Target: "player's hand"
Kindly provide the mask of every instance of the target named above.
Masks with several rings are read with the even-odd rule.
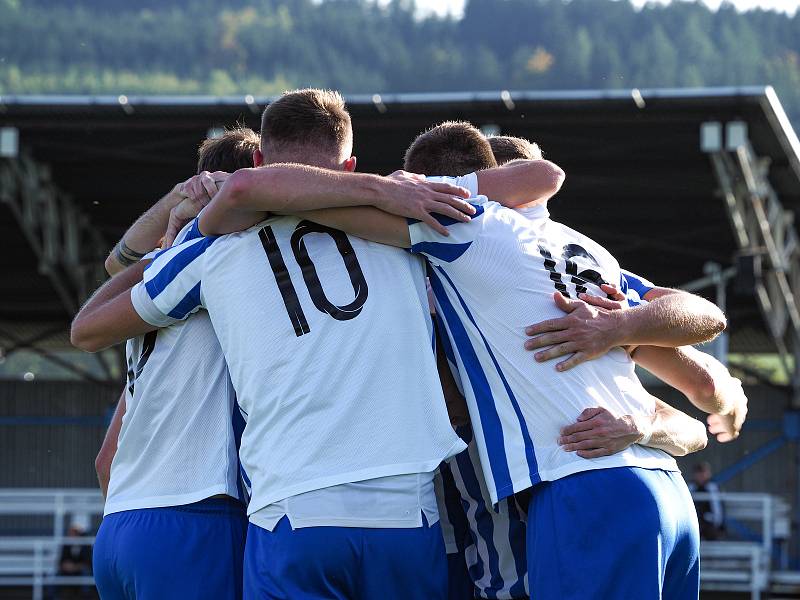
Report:
[[[400,170],[393,173],[386,178],[393,183],[383,190],[384,194],[375,204],[378,208],[393,214],[422,221],[442,235],[449,235],[448,230],[432,215],[434,213],[448,217],[457,221],[468,222],[477,209],[464,199],[471,197],[469,191],[462,187],[442,182],[429,182],[423,176]]]
[[[742,388],[741,381],[736,378],[731,378],[731,383],[728,389],[726,389],[726,394],[731,394],[733,407],[729,413],[725,414],[710,414],[707,418],[709,432],[716,436],[717,441],[723,443],[730,442],[738,437],[745,422],[748,410],[748,400]]]
[[[627,309],[628,306],[625,295],[615,286],[608,284],[601,284],[600,289],[607,294],[607,298],[585,293],[578,294],[578,298],[594,306],[610,310],[620,310]]]
[[[564,317],[544,321],[526,328],[525,333],[532,338],[525,342],[525,348],[529,350],[546,349],[538,352],[533,356],[537,362],[543,362],[566,355],[572,355],[567,359],[556,364],[556,370],[565,371],[584,362],[601,356],[619,344],[617,338],[619,322],[618,311],[593,306],[583,301],[564,297],[560,292],[555,292],[554,301],[559,308],[568,314]]]
[[[231,174],[221,171],[211,173],[206,170],[186,180],[179,188],[179,192],[185,197],[171,210],[167,230],[164,237],[164,247],[170,247],[181,229],[205,207],[218,192],[221,187]]]
[[[590,459],[615,454],[627,448],[641,439],[644,435],[635,418],[630,415],[616,417],[604,408],[597,407],[585,409],[578,417],[575,423],[561,429],[558,443],[566,452],[576,452],[579,457]]]

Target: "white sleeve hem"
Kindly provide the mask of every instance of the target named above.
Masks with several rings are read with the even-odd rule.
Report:
[[[179,320],[164,314],[150,297],[146,289],[144,282],[140,282],[131,289],[131,301],[134,308],[141,318],[147,323],[156,327],[163,327],[171,325]]]
[[[458,185],[466,188],[470,192],[471,198],[479,195],[477,172],[473,172],[466,175],[458,178]]]

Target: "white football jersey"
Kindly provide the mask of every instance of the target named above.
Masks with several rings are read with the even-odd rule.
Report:
[[[402,250],[372,243],[291,216],[270,219],[244,232],[220,237],[199,237],[159,254],[145,272],[144,281],[132,290],[132,302],[143,319],[159,327],[185,318],[202,307],[207,309],[228,362],[238,401],[247,421],[239,455],[253,488],[249,514],[270,504],[305,492],[351,482],[394,475],[433,472],[441,461],[466,447],[450,427],[436,367],[422,261]]]
[[[127,341],[128,379],[126,393],[126,410],[120,431],[117,450],[112,463],[105,514],[127,510],[189,504],[220,493],[245,500],[244,491],[239,484],[238,437],[244,424],[235,406],[235,396],[222,352],[208,316],[204,315]]]
[[[563,373],[555,371],[556,360],[538,364],[524,347],[526,326],[539,321],[565,316],[552,301],[556,290],[573,297],[586,289],[599,296],[601,282],[620,282],[620,267],[612,255],[591,239],[550,219],[545,205],[519,210],[508,209],[479,195],[471,199],[478,211],[468,224],[439,216],[451,235],[443,236],[422,222],[409,222],[412,251],[426,256],[431,264],[430,277],[440,316],[453,346],[490,497],[495,502],[541,481],[554,480],[585,470],[626,466],[678,470],[673,458],[659,450],[636,445],[612,456],[587,460],[565,451],[557,443],[560,428],[573,423],[586,407],[604,407],[614,415],[655,413],[655,403],[636,377],[632,359],[620,348]],[[475,175],[462,178],[442,178],[477,192]]]

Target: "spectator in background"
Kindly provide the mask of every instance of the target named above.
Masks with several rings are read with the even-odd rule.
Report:
[[[701,540],[717,540],[724,536],[725,531],[724,518],[724,513],[718,484],[712,481],[711,465],[707,462],[701,462],[694,465],[692,477],[693,481],[689,485],[692,494],[701,493],[707,494],[709,496],[694,500],[699,523]]]
[[[92,574],[92,544],[72,544],[66,543],[61,550],[58,566],[58,574],[62,576],[86,576]],[[90,524],[88,515],[75,513],[72,517],[67,533],[67,537],[76,538],[87,536]],[[78,590],[79,597],[88,597],[91,589],[87,586],[82,586],[71,590]]]

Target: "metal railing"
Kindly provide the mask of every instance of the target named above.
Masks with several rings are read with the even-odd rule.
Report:
[[[701,585],[703,589],[736,592],[749,592],[753,600],[758,600],[779,578],[782,585],[787,585],[792,578],[793,573],[784,571],[773,580],[773,559],[779,544],[784,544],[791,531],[791,512],[788,504],[784,499],[770,494],[721,492],[714,494],[703,492],[693,492],[694,501],[710,501],[716,497],[722,503],[729,531],[733,529],[732,525],[737,524],[745,539],[735,539],[734,535],[727,539],[716,541],[705,541],[701,543]],[[745,527],[745,522],[753,527]],[[777,566],[786,568],[782,563]]]
[[[59,560],[61,548],[68,545],[93,546],[95,537],[64,537],[62,538],[0,538],[0,587],[31,586],[33,600],[43,600],[45,589],[52,586],[64,587],[87,586],[94,586],[94,577],[90,575],[69,575],[59,574]]]
[[[44,489],[6,488],[0,490],[0,516],[14,517],[43,516],[51,517],[49,529],[33,536],[0,536],[0,587],[31,586],[33,600],[43,600],[46,590],[51,587],[94,586],[94,578],[90,575],[71,575],[59,574],[59,561],[61,549],[68,545],[93,546],[94,536],[70,537],[65,535],[68,519],[76,514],[90,517],[102,515],[104,502],[98,489]]]
[[[65,523],[68,515],[82,514],[91,516],[102,515],[104,504],[103,498],[99,490],[90,488],[66,489],[0,488],[0,515],[52,515],[52,537],[57,538],[65,537]]]

